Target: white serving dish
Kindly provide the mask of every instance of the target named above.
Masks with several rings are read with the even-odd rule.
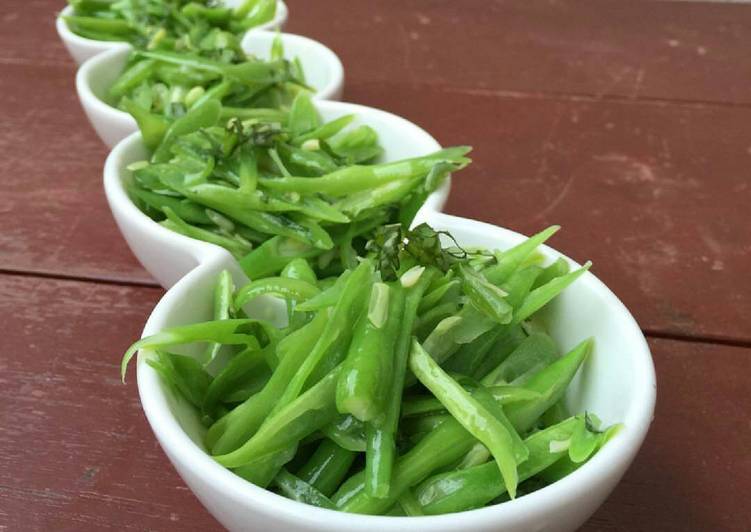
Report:
[[[204,432],[192,407],[169,391],[145,360],[149,353],[141,353],[137,366],[138,387],[143,408],[155,435],[174,466],[196,496],[220,523],[230,530],[346,532],[392,532],[409,530],[425,532],[454,532],[458,530],[484,532],[571,531],[581,525],[605,499],[626,471],[642,443],[652,420],[655,401],[655,374],[648,346],[635,320],[614,294],[591,273],[586,273],[544,310],[551,334],[563,349],[569,349],[583,339],[594,335],[595,349],[567,391],[567,403],[572,412],[595,412],[606,426],[620,421],[625,427],[585,465],[560,481],[510,502],[461,513],[427,517],[387,517],[355,515],[317,508],[287,499],[249,483],[217,464],[204,450],[201,443]],[[211,319],[213,285],[221,269],[230,269],[238,286],[247,281],[230,255],[222,249],[208,247],[170,233],[158,233],[162,242],[175,241],[163,253],[164,259],[178,255],[191,256],[195,268],[188,272],[184,263],[174,267],[174,275],[164,274],[172,280],[188,273],[168,291],[153,311],[143,332],[144,336],[154,334],[166,327]],[[507,248],[523,240],[523,236],[502,228],[436,212],[435,203],[419,213],[419,221],[426,221],[438,229],[450,231],[461,245],[481,245],[493,248]],[[544,245],[541,252],[551,261],[562,255]],[[129,143],[123,144],[121,158],[126,156]]]
[[[126,168],[130,163],[147,158],[147,153],[142,143],[140,133],[133,133],[117,144],[107,158],[104,169],[104,181],[105,193],[114,217],[129,246],[144,267],[165,287],[170,287],[189,272],[200,262],[225,250],[215,245],[189,238],[164,228],[140,211],[128,196],[122,182],[130,176]],[[349,103],[322,100],[315,103],[325,122],[347,114],[355,114],[356,118],[348,128],[366,124],[378,131],[381,145],[384,149],[382,161],[390,161],[429,154],[441,148],[438,142],[423,129],[399,116],[373,108]],[[448,196],[450,185],[448,181],[428,198],[422,210],[438,211],[442,208]]]
[[[79,67],[76,77],[76,89],[82,106],[90,122],[103,142],[111,148],[121,140],[138,130],[137,123],[131,115],[106,103],[104,96],[109,89],[122,72],[132,48],[128,44],[124,43],[119,46],[99,54],[87,60]],[[314,98],[319,99],[337,100],[341,97],[344,80],[344,74],[341,62],[335,53],[321,43],[305,37],[291,34],[281,33],[286,58],[299,57],[308,82],[316,91]],[[277,34],[271,31],[249,31],[242,40],[242,46],[246,53],[252,54],[264,59],[268,59],[272,42]]]
[[[100,41],[79,36],[69,29],[63,18],[73,14],[73,8],[68,5],[56,17],[56,29],[58,34],[71,56],[79,65],[91,57],[103,52],[128,45],[126,42],[112,41]],[[250,29],[249,32],[259,30],[276,30],[282,28],[288,17],[288,9],[283,0],[278,0],[275,18],[266,23]],[[226,3],[231,6],[237,4],[239,0],[231,0]]]

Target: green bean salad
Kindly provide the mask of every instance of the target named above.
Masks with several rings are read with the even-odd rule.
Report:
[[[297,59],[285,60],[281,37],[277,36],[272,44],[268,61],[246,56],[235,37],[225,33],[214,33],[202,42],[199,53],[133,50],[130,54],[123,71],[108,90],[104,101],[129,113],[136,119],[145,138],[151,139],[153,128],[165,129],[170,122],[185,115],[188,110],[212,99],[222,102],[222,117],[262,118],[279,121],[284,119],[296,95],[302,92],[314,92],[306,83],[302,65]]]
[[[216,281],[213,320],[170,328],[134,343],[122,360],[122,376],[137,349],[151,349],[147,360],[171,390],[193,406],[206,428],[204,446],[216,461],[248,481],[292,499],[320,507],[365,514],[419,516],[463,511],[504,502],[552,483],[580,467],[612,437],[620,426],[602,427],[594,413],[569,413],[564,400],[565,391],[592,349],[592,340],[587,338],[564,354],[535,317],[537,313],[589,268],[589,264],[572,272],[563,258],[545,266],[536,249],[558,229],[554,226],[507,250],[463,249],[447,235],[423,224],[409,230],[399,223],[377,227],[361,256],[334,275],[325,275],[308,258],[291,256],[273,276],[259,276],[237,288],[229,272],[222,272]],[[287,320],[283,327],[246,315],[247,304],[262,295],[278,298]],[[204,346],[198,358],[175,353],[172,348],[193,342]]]
[[[233,109],[228,120],[225,109],[216,99],[206,99],[169,124],[150,115],[140,123],[144,143],[154,151],[150,159],[128,165],[132,175],[126,184],[130,196],[141,210],[173,231],[222,246],[235,256],[250,279],[278,274],[292,258],[309,258],[317,274],[329,276],[353,268],[376,227],[400,221],[407,228],[427,197],[444,183],[448,175],[469,165],[468,147],[452,147],[421,157],[377,164],[382,151],[376,131],[366,124],[354,126],[355,115],[346,115],[324,123],[307,92],[297,94],[288,112],[276,111],[274,116],[264,116],[253,108],[241,113]]]
[[[273,20],[276,14],[277,0],[243,0],[234,9],[210,0],[67,0],[73,10],[73,14],[62,18],[73,33],[85,38],[102,41],[126,41],[141,49],[162,49],[189,52],[197,52],[204,47],[206,39],[214,39],[218,34],[241,35],[247,30]]]

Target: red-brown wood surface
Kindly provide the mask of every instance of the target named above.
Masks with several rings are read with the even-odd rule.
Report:
[[[440,1],[290,0],[289,31],[311,36],[331,46],[345,62],[347,100],[385,108],[420,124],[444,144],[473,144],[474,165],[456,176],[447,210],[529,233],[556,222],[565,228],[551,244],[578,260],[593,259],[595,272],[622,298],[650,337],[659,380],[656,421],[631,470],[584,530],[749,530],[751,515],[746,499],[751,490],[751,406],[746,375],[751,359],[751,214],[751,82],[747,43],[751,32],[751,7],[739,4],[592,0]],[[118,356],[137,335],[162,291],[128,252],[108,212],[101,185],[101,167],[107,152],[85,120],[75,94],[73,65],[54,32],[53,16],[65,3],[61,0],[5,0],[0,21],[0,265],[0,406],[0,530],[207,530],[219,528],[172,470],[143,419],[134,384],[120,385],[117,375]]]

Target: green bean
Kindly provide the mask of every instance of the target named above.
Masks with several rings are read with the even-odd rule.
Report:
[[[296,444],[282,449],[264,458],[249,465],[233,469],[233,472],[242,478],[260,487],[265,488],[269,486],[274,480],[281,468],[292,459],[297,449]]]
[[[168,128],[168,122],[164,117],[154,114],[143,108],[131,100],[126,98],[121,101],[121,105],[136,121],[141,132],[144,144],[149,150],[154,150],[158,148],[164,137]]]
[[[329,439],[323,439],[314,453],[302,468],[297,472],[297,476],[327,496],[331,496],[343,481],[355,458],[357,453],[341,447]]]
[[[562,397],[568,385],[592,349],[593,341],[588,339],[575,346],[571,351],[534,375],[524,384],[524,388],[539,393],[539,398],[525,402],[516,403],[508,406],[506,413],[510,421],[521,432],[525,432],[530,429],[542,414]]]
[[[147,59],[148,60],[137,61],[124,72],[120,76],[113,85],[109,88],[108,93],[109,98],[116,101],[124,96],[130,91],[148,79],[154,72],[157,63],[156,61]]]
[[[555,342],[546,334],[534,333],[528,337],[498,366],[482,379],[483,384],[490,385],[503,383],[522,384],[531,376],[557,359],[557,348]]]
[[[179,136],[185,135],[203,128],[214,125],[218,121],[221,109],[221,105],[216,100],[209,100],[199,105],[195,106],[182,117],[174,121],[166,130],[162,139],[152,157],[152,162],[165,162],[170,158],[169,151],[171,146]]]
[[[192,238],[196,238],[225,248],[235,257],[241,257],[249,252],[252,246],[246,241],[216,233],[188,223],[183,220],[169,207],[164,207],[163,211],[168,218],[159,224],[172,231]]]
[[[420,516],[425,515],[422,509],[420,504],[417,500],[411,489],[407,488],[399,499],[399,503],[402,508],[408,516]]]
[[[591,263],[587,262],[579,269],[565,275],[553,279],[547,283],[531,291],[524,300],[520,308],[514,314],[514,322],[519,323],[531,316],[550,301],[562,291],[587,271],[591,267]]]
[[[157,371],[162,378],[172,386],[196,407],[200,408],[212,380],[211,376],[205,371],[199,362],[188,356],[169,353],[157,350],[155,358],[147,359],[147,363]]]
[[[323,508],[334,509],[334,505],[332,501],[317,489],[313,486],[282,468],[276,476],[274,480],[275,486],[287,497],[294,500]]]
[[[277,236],[269,239],[240,260],[239,265],[250,279],[257,279],[280,272],[293,258],[303,258],[308,259],[320,255],[323,251],[310,245],[293,238]]]
[[[353,326],[362,308],[366,293],[366,289],[369,285],[368,281],[372,275],[372,265],[369,261],[365,260],[354,270],[344,286],[338,304],[331,310],[331,318],[327,323],[318,340],[291,380],[274,409],[279,409],[297,397],[313,371],[321,362],[327,353],[331,351],[336,342],[346,346],[351,338]]]
[[[396,162],[369,166],[349,166],[318,178],[299,178],[295,177],[267,179],[261,179],[262,183],[270,189],[290,192],[309,193],[322,193],[334,195],[345,195],[388,183],[397,180],[413,178],[427,174],[435,163],[446,162],[454,164],[456,169],[464,168],[469,161],[463,156],[470,150],[466,146],[441,150],[430,155]]]
[[[229,319],[232,307],[232,301],[235,288],[233,280],[229,271],[223,270],[219,275],[215,286],[214,295],[214,311],[213,320],[224,320]],[[204,367],[214,361],[222,346],[220,343],[212,343],[207,348],[204,358]]]
[[[315,286],[305,281],[291,278],[277,277],[269,277],[248,283],[237,292],[233,305],[235,309],[240,309],[251,300],[259,296],[270,294],[290,300],[303,301],[319,293],[319,289]]]
[[[375,130],[367,125],[362,125],[358,127],[341,133],[328,140],[328,146],[330,150],[349,164],[365,163],[381,155],[383,150],[378,143],[378,135]]]
[[[500,324],[506,324],[510,322],[512,316],[513,308],[505,299],[508,293],[487,281],[482,273],[479,273],[467,266],[460,264],[459,269],[462,279],[462,285],[464,292],[475,307],[493,320]]]
[[[499,285],[505,281],[523,262],[537,247],[541,245],[560,229],[560,226],[551,226],[543,231],[534,235],[518,245],[503,252],[500,256],[496,264],[488,267],[483,272],[488,280],[495,285]]]
[[[277,351],[284,354],[268,382],[261,391],[250,398],[212,425],[206,436],[206,446],[215,454],[224,454],[236,449],[251,437],[271,411],[290,380],[311,351],[309,347],[322,334],[328,320],[326,313],[318,313],[310,323],[286,337],[278,344]]]
[[[415,396],[413,397],[405,397],[402,404],[402,418],[407,417],[420,415],[424,414],[445,412],[445,408],[439,400],[431,396]],[[520,401],[524,401],[540,397],[539,393],[516,386],[501,385],[497,386],[489,386],[486,388],[493,398],[497,402],[501,405],[505,405]]]
[[[256,26],[273,19],[275,15],[277,6],[277,0],[245,0],[234,9],[234,18],[239,21],[239,27],[242,29],[247,29],[251,27]]]
[[[226,467],[238,467],[257,461],[298,441],[332,421],[336,417],[335,397],[336,383],[341,367],[337,367],[324,378],[301,395],[287,403],[279,402],[282,406],[271,414],[252,437],[237,449],[229,453],[214,456],[215,460]]]
[[[313,140],[324,140],[335,135],[352,122],[356,115],[349,114],[351,115],[345,115],[336,119],[319,126],[312,130],[297,136],[292,139],[292,144],[296,146],[302,146],[306,141]]]
[[[403,310],[400,329],[394,345],[394,351],[391,375],[391,387],[388,393],[383,416],[366,427],[367,446],[366,457],[366,492],[373,497],[385,497],[390,491],[396,452],[396,434],[399,421],[403,390],[405,384],[411,339],[419,305],[422,296],[435,275],[433,270],[425,270],[412,286],[404,287]]]
[[[121,377],[124,383],[128,363],[136,352],[143,349],[154,349],[202,341],[217,342],[232,345],[243,345],[250,346],[258,343],[255,337],[237,332],[243,326],[254,322],[249,319],[232,319],[218,322],[205,322],[173,327],[165,329],[160,332],[135,342],[126,352],[121,363]]]
[[[288,125],[290,133],[292,137],[298,137],[303,134],[313,131],[320,127],[321,121],[317,110],[310,99],[309,95],[302,93],[295,98],[289,112]]]
[[[375,497],[366,493],[364,472],[359,473],[346,480],[332,499],[340,510],[353,513],[376,514],[385,512],[399,499],[406,489],[419,483],[433,471],[451,465],[460,459],[474,445],[475,439],[455,420],[448,415],[446,420],[423,438],[407,453],[396,460],[389,491],[385,497]]]
[[[217,419],[217,405],[233,391],[247,381],[249,375],[259,372],[259,368],[263,365],[264,359],[263,353],[260,349],[250,348],[242,351],[233,357],[223,369],[214,378],[208,388],[201,405],[202,413],[207,421]]]
[[[359,420],[353,416],[348,414],[343,414],[336,417],[332,423],[321,429],[322,433],[341,447],[347,450],[355,452],[366,452],[365,428],[364,424]]]
[[[547,283],[557,277],[561,277],[569,272],[569,264],[564,258],[559,258],[548,266],[544,268],[534,283],[533,288],[537,288]]]
[[[401,324],[403,308],[403,293],[400,287],[391,288],[385,283],[375,283],[371,290],[368,312],[362,314],[355,329],[347,357],[337,387],[337,409],[343,413],[350,413],[362,421],[369,421],[384,414],[384,402],[388,389],[394,361],[393,355],[397,332]]]
[[[515,496],[517,481],[517,459],[514,455],[514,441],[506,426],[500,421],[479,401],[475,399],[457,383],[447,375],[415,339],[412,345],[409,362],[413,372],[417,377],[442,403],[451,414],[463,425],[465,429],[478,439],[490,450],[496,461],[512,498]]]
[[[491,462],[465,469],[439,474],[425,481],[416,489],[417,499],[426,514],[438,514],[462,511],[483,506],[506,491],[506,485],[497,468]],[[565,455],[567,449],[556,447],[552,444],[568,440],[578,423],[577,418],[571,418],[557,425],[536,433],[527,438],[524,443],[529,451],[529,458],[519,466],[519,481],[524,481],[550,466]]]
[[[120,40],[126,40],[132,35],[133,31],[130,25],[125,20],[99,18],[82,16],[65,16],[63,19],[74,33],[84,32],[95,32],[114,37],[120,37]]]
[[[162,212],[164,207],[168,207],[180,218],[189,223],[202,224],[210,224],[211,220],[206,214],[205,210],[198,205],[187,200],[182,200],[174,197],[148,191],[134,184],[130,184],[125,186],[129,194],[157,211]]]

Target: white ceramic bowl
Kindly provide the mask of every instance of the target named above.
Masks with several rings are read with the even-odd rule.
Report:
[[[79,36],[70,30],[62,17],[73,15],[73,8],[68,5],[59,14],[56,19],[56,28],[58,33],[66,48],[74,60],[79,64],[81,64],[88,59],[102,52],[127,45],[129,43],[114,41],[100,41]],[[274,30],[281,29],[286,22],[288,15],[288,9],[283,0],[278,0],[276,14],[273,20],[253,28],[248,31],[265,30]],[[236,4],[241,0],[230,0],[225,3],[231,6]]]
[[[130,248],[146,269],[165,287],[170,287],[196,266],[206,256],[224,250],[218,246],[186,237],[162,227],[140,211],[129,198],[123,186],[123,181],[128,178],[129,173],[126,168],[130,163],[148,158],[139,133],[134,133],[118,143],[108,156],[104,169],[104,181],[105,193],[115,219]],[[347,127],[356,127],[364,123],[378,131],[380,143],[384,150],[382,161],[390,161],[429,154],[441,148],[438,142],[420,127],[396,115],[369,107],[347,103],[323,100],[315,104],[325,122],[347,114],[356,114],[356,119]],[[444,205],[451,187],[448,179],[445,184],[428,198],[422,210],[438,211]]]
[[[137,123],[131,115],[106,103],[103,97],[121,73],[132,48],[127,44],[123,44],[118,47],[106,51],[87,60],[79,67],[76,77],[76,89],[82,106],[90,122],[103,142],[110,148],[129,135],[138,130]],[[335,53],[319,42],[297,35],[282,33],[281,37],[284,43],[285,57],[290,58],[299,57],[308,82],[316,91],[314,98],[334,100],[341,98],[344,79],[343,67]],[[270,46],[277,33],[269,31],[251,31],[246,34],[242,41],[243,48],[246,52],[265,59],[269,58]]]
[[[584,338],[595,336],[594,351],[570,386],[566,398],[570,410],[576,412],[589,411],[597,414],[606,426],[620,421],[625,427],[585,465],[560,481],[510,502],[462,513],[427,517],[384,517],[353,515],[309,506],[284,498],[245,481],[216,463],[205,452],[201,443],[204,432],[192,407],[169,391],[145,360],[148,351],[140,354],[137,368],[138,388],[145,413],[160,444],[181,476],[206,508],[229,530],[349,532],[418,530],[422,532],[489,531],[521,532],[574,530],[586,520],[606,498],[630,464],[642,443],[652,419],[655,400],[655,376],[649,349],[638,326],[628,311],[610,290],[592,274],[586,273],[544,310],[551,334],[563,349],[571,348]],[[210,319],[213,284],[219,271],[229,268],[238,286],[247,281],[230,255],[221,249],[216,248],[194,258],[201,263],[170,289],[155,308],[144,329],[144,335],[153,334],[167,327]],[[450,231],[462,245],[481,245],[493,248],[507,248],[524,240],[521,235],[501,228],[424,209],[419,217],[436,228]],[[550,261],[562,255],[544,246],[541,250]]]

